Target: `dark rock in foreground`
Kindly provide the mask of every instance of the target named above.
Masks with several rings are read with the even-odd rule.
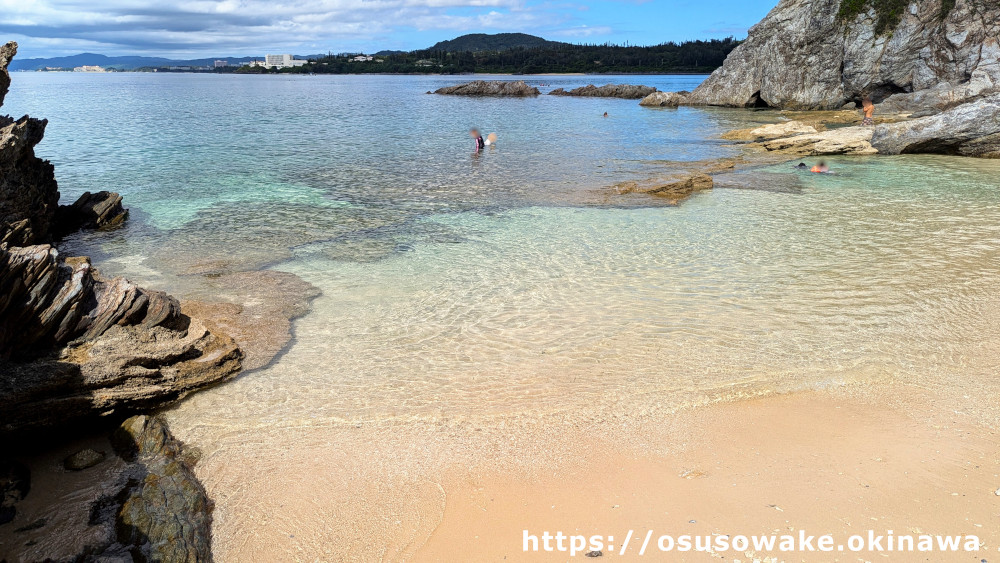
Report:
[[[469,83],[437,89],[434,93],[448,95],[481,96],[510,97],[519,97],[536,96],[540,94],[538,89],[527,84],[523,81],[486,81],[478,80]]]
[[[134,416],[121,423],[109,438],[92,439],[93,446],[102,451],[87,448],[66,457],[65,465],[72,473],[37,464],[29,471],[27,466],[16,462],[0,461],[0,492],[4,494],[3,512],[15,519],[0,520],[0,549],[9,561],[112,562],[173,562],[192,563],[212,561],[211,544],[212,502],[194,474],[193,467],[199,457],[197,450],[187,448],[172,435],[160,417]],[[30,487],[32,472],[38,473],[39,486]],[[35,502],[22,505],[22,500]]]
[[[657,91],[656,87],[651,87],[639,85],[621,84],[608,84],[598,87],[592,84],[586,86],[580,87],[567,91],[562,88],[558,88],[551,91],[549,95],[589,97],[605,97],[629,99],[639,99],[644,98]]]
[[[871,8],[846,21],[838,16],[843,0],[783,0],[748,33],[748,38],[727,57],[726,62],[692,93],[688,103],[740,107],[768,106],[790,109],[839,109],[849,102],[859,102],[866,92],[887,111],[920,110],[932,106],[945,107],[983,94],[1000,86],[1000,10],[980,0],[956,0],[952,9],[944,11],[941,0],[908,2],[896,27],[880,33]]]
[[[187,449],[174,438],[163,421],[158,417],[136,416],[123,422],[112,438],[117,453],[132,464],[123,476],[127,482],[111,504],[117,506],[114,522],[118,540],[127,550],[135,561],[164,561],[184,563],[212,562],[210,539],[213,505],[204,488],[194,475],[193,466],[198,456],[196,452]],[[111,546],[110,551],[117,551],[117,546]]]
[[[874,130],[871,143],[881,154],[922,153],[934,153],[993,158],[1000,158],[1000,93],[976,101],[960,105],[947,111],[930,116],[903,122],[879,125]]]

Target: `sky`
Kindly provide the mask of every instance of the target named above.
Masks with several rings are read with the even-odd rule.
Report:
[[[761,19],[778,0],[259,0],[75,0],[0,0],[0,41],[18,40],[20,58],[47,57],[89,52],[111,55],[136,55],[190,58],[290,53],[302,56],[329,52],[373,52],[381,50],[414,50],[467,33],[525,32],[554,40],[581,43],[656,44],[668,41],[746,36],[747,29]]]

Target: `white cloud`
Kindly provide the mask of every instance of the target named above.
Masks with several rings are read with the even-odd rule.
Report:
[[[28,38],[21,50],[34,56],[98,50],[110,54],[153,54],[173,56],[254,53],[276,49],[297,51],[301,46],[326,45],[331,49],[409,30],[452,30],[458,33],[481,31],[520,31],[547,30],[570,23],[565,11],[545,4],[530,4],[525,0],[277,0],[183,0],[154,4],[141,0],[0,0],[0,35]]]

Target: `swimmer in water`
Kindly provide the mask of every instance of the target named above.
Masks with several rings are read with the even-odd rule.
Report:
[[[476,128],[472,128],[470,131],[470,136],[475,140],[476,146],[475,153],[479,153],[481,151],[485,148],[485,140]]]
[[[829,173],[829,167],[821,160],[818,164],[813,166],[810,170],[810,172],[817,173]]]
[[[608,112],[604,112],[603,117],[607,118],[608,116]]]
[[[807,169],[809,168],[805,163],[801,162],[799,164],[795,166],[795,168],[800,169]]]

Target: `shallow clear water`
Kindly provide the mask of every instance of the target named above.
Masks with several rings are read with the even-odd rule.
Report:
[[[605,424],[627,429],[630,422],[701,402],[852,383],[905,383],[936,391],[943,403],[996,426],[1000,337],[1000,161],[925,156],[829,159],[836,175],[801,174],[786,164],[717,177],[717,188],[670,208],[651,196],[619,196],[609,185],[669,173],[683,163],[737,155],[737,149],[716,140],[725,130],[778,118],[773,112],[640,108],[635,101],[546,97],[525,100],[450,98],[423,93],[465,77],[276,77],[127,74],[17,74],[5,111],[51,119],[39,155],[52,159],[66,200],[88,189],[121,191],[134,216],[117,232],[82,234],[66,242],[65,251],[91,254],[102,269],[183,296],[211,299],[217,273],[268,267],[297,274],[323,291],[308,314],[296,322],[294,342],[273,364],[193,397],[169,413],[174,433],[206,452],[198,472],[216,501],[214,547],[218,560],[246,560],[269,550],[291,558],[338,559],[350,548],[359,559],[378,558],[421,535],[397,524],[433,525],[436,508],[415,507],[416,497],[437,499],[436,474],[445,463],[504,463],[510,456],[542,457],[557,447],[531,433]],[[692,89],[701,76],[596,79],[643,83],[669,90]],[[474,125],[501,136],[496,148],[473,157],[466,129]],[[592,77],[527,77],[547,88],[582,86]]]
[[[95,255],[103,268],[184,295],[206,274],[266,266],[295,273],[323,290],[311,313],[298,322],[296,343],[275,365],[194,399],[177,417],[200,418],[209,402],[217,418],[261,416],[270,424],[294,424],[300,416],[336,421],[399,419],[424,420],[573,411],[585,404],[627,409],[668,408],[706,399],[883,377],[944,382],[969,370],[970,346],[998,343],[992,291],[1000,274],[1000,162],[940,157],[834,159],[835,176],[800,174],[786,165],[731,176],[719,184],[758,189],[715,189],[672,209],[651,198],[616,196],[608,185],[670,171],[674,164],[736,155],[737,149],[717,141],[718,133],[754,121],[775,120],[774,113],[699,109],[651,110],[633,101],[540,96],[535,99],[473,99],[423,93],[466,77],[283,77],[129,74],[100,75],[17,73],[6,111],[47,117],[52,121],[39,153],[55,162],[65,198],[96,188],[120,190],[135,215],[127,229],[72,239],[67,249]],[[665,90],[691,89],[704,77],[636,76],[595,81],[647,83]],[[471,124],[500,134],[499,145],[475,157],[465,132]],[[594,82],[593,77],[525,77],[545,90]]]

